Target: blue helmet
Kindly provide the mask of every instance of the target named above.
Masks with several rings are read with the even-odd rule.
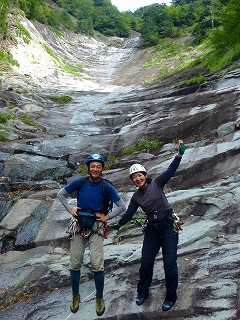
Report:
[[[99,154],[93,154],[89,156],[86,161],[86,165],[88,166],[91,161],[97,161],[101,162],[104,167],[105,162],[104,158]]]

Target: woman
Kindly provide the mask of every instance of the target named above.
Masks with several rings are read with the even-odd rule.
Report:
[[[144,238],[142,250],[141,265],[139,271],[139,281],[137,287],[138,294],[136,300],[136,305],[142,305],[149,294],[149,288],[152,281],[154,262],[156,257],[161,247],[162,249],[166,286],[166,294],[164,302],[162,306],[162,311],[167,311],[171,309],[175,303],[177,299],[178,276],[177,259],[178,229],[180,229],[178,218],[174,213],[165,195],[163,189],[167,182],[172,178],[178,167],[185,150],[185,146],[182,140],[179,140],[178,150],[178,154],[169,166],[167,170],[153,180],[148,177],[145,168],[140,164],[135,164],[130,167],[130,177],[134,183],[138,188],[131,198],[127,211],[119,221],[117,225],[111,226],[117,230],[131,219],[140,206],[147,216],[144,232]]]

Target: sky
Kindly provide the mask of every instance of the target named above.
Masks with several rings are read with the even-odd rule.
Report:
[[[129,11],[133,12],[139,8],[142,7],[155,3],[159,3],[160,4],[165,3],[170,6],[171,0],[153,1],[155,0],[111,0],[112,5],[116,6],[117,7],[119,11],[126,11],[131,10]]]

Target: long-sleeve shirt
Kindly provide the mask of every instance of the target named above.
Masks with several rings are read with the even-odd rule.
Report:
[[[162,172],[162,173],[143,188],[139,188],[133,195],[131,199],[128,207],[122,218],[119,220],[118,225],[122,226],[132,219],[133,216],[139,207],[144,211],[146,215],[154,211],[162,212],[163,216],[162,217],[164,220],[164,212],[168,211],[171,207],[164,193],[163,189],[166,183],[172,178],[176,171],[181,161],[181,157],[176,156],[169,166],[166,171]]]
[[[101,211],[104,203],[104,200],[102,188],[102,179],[97,183],[91,183],[89,178],[83,185],[79,191],[77,196],[78,201],[77,206],[84,209],[91,210],[96,212]],[[113,186],[108,182],[107,189],[107,194],[109,198],[115,205],[112,210],[112,211],[107,214],[110,219],[125,211],[126,207],[122,199]],[[68,212],[72,208],[67,199],[70,194],[78,190],[79,185],[82,178],[83,177],[79,177],[71,182],[66,186],[59,191],[57,195],[60,201]]]

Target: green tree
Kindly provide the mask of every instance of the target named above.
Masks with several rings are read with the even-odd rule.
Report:
[[[194,0],[172,0],[171,3],[175,6],[185,6],[183,5],[188,4],[194,2]]]
[[[48,18],[47,17],[51,15],[51,11],[47,4],[43,3],[44,4],[39,4],[37,7],[37,11],[36,9],[34,17],[32,17],[32,20],[36,20],[39,21],[39,22],[44,24],[48,22]]]
[[[86,19],[82,19],[78,21],[77,28],[77,32],[81,32],[88,35],[92,35],[93,33],[93,22],[91,17],[90,17]]]
[[[218,27],[220,24],[220,18],[222,7],[219,2],[218,0],[203,0],[200,2],[201,6],[200,5],[196,12],[197,12],[197,20],[193,29],[193,33],[195,37],[195,43],[199,43],[207,37],[210,31],[214,28]]]
[[[104,0],[101,2],[104,5],[100,7],[100,2],[96,2],[99,4],[95,8],[94,14],[93,17],[93,21],[94,29],[99,31],[107,35],[111,36],[116,35],[122,37],[126,37],[130,35],[131,31],[131,29],[127,23],[127,20],[124,19],[124,15],[120,13],[116,7],[112,5],[110,1]]]
[[[161,5],[155,4],[150,6],[149,6],[143,10],[142,22],[140,31],[145,45],[156,45],[159,39],[163,38],[172,37],[176,36],[176,30],[174,26],[174,16],[171,12],[166,5]]]
[[[105,4],[105,0],[94,0],[94,4],[95,6],[99,6],[103,7]]]
[[[142,39],[144,40],[144,45],[147,46],[152,46],[157,44],[158,42],[159,37],[158,36],[158,26],[150,13],[145,13],[142,19],[142,22],[140,30]]]
[[[30,3],[26,0],[18,0],[18,4],[20,9],[24,11],[26,13],[28,9],[28,3]]]
[[[129,11],[125,11],[127,12],[123,12],[122,15],[124,18],[124,19],[128,26],[130,26],[131,29],[139,32],[140,31],[141,21],[140,17],[136,17]]]
[[[87,34],[92,34],[94,29],[107,35],[116,35],[124,37],[128,36],[131,32],[129,21],[122,13],[120,13],[116,7],[112,5],[110,0],[56,0],[56,3],[73,16],[77,19],[77,32],[83,32]]]
[[[5,36],[6,36],[7,32],[7,14],[9,6],[9,0],[0,0],[0,32],[1,38]]]
[[[37,19],[38,13],[38,7],[39,3],[38,0],[37,1],[33,0],[29,0],[27,6],[27,10],[25,11],[26,17],[30,20],[35,21]]]
[[[214,47],[218,50],[224,52],[228,51],[232,47],[236,47],[240,45],[240,23],[239,25],[240,17],[240,0],[230,0],[224,8],[221,18],[221,25],[212,33],[211,40]]]
[[[61,11],[60,15],[61,21],[62,24],[67,28],[71,30],[74,30],[75,28],[75,26],[69,14],[67,14],[69,13],[65,11]]]
[[[169,15],[175,27],[181,28],[183,27],[192,26],[196,20],[196,18],[194,14],[194,12],[189,5],[175,6],[172,5],[167,8],[168,15]]]
[[[160,22],[158,26],[158,32],[159,38],[171,38],[177,35],[175,33],[174,30],[174,25],[172,17],[169,13],[167,7],[163,5],[159,11],[158,18]]]

